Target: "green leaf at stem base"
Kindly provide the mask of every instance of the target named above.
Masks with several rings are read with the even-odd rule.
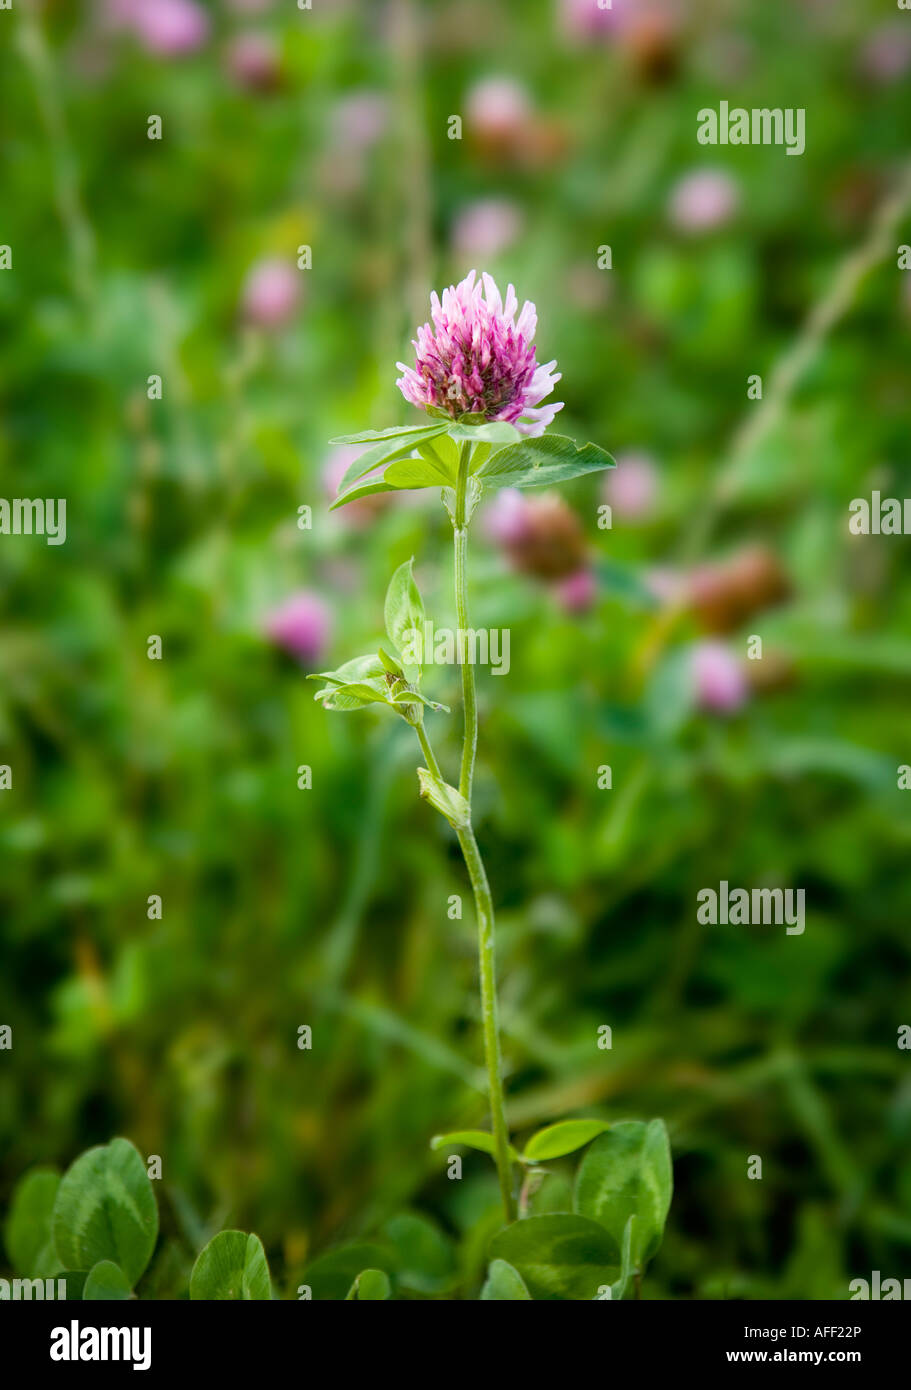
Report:
[[[672,1168],[669,1141],[664,1121],[657,1119],[647,1123],[639,1121],[618,1122],[591,1146],[579,1166],[574,1195],[574,1208],[577,1213],[601,1224],[618,1244],[622,1243],[628,1218],[636,1216],[632,1250],[633,1267],[640,1272],[659,1248],[671,1200],[672,1188]]]
[[[621,1255],[619,1246],[599,1223],[577,1215],[545,1215],[524,1218],[504,1228],[490,1241],[490,1257],[504,1259],[516,1269],[534,1299],[551,1300],[594,1300],[602,1289],[613,1284],[621,1273]]]
[[[264,1249],[257,1235],[229,1229],[218,1234],[201,1251],[191,1272],[189,1295],[191,1300],[213,1300],[266,1301],[272,1298],[271,1282]]]
[[[468,1147],[492,1156],[496,1153],[495,1140],[493,1135],[487,1131],[473,1130],[463,1130],[434,1136],[430,1142],[430,1147],[436,1151],[452,1146],[461,1146]],[[509,1149],[509,1155],[512,1161],[519,1162],[520,1158],[516,1150],[510,1144]]]
[[[481,1301],[531,1301],[531,1296],[521,1276],[513,1266],[503,1259],[494,1259],[490,1264],[487,1278],[483,1286],[480,1296]]]
[[[539,1131],[527,1142],[522,1159],[528,1162],[542,1162],[567,1155],[586,1145],[610,1128],[608,1122],[586,1119],[577,1119],[556,1123]]]
[[[74,1270],[91,1270],[99,1261],[110,1260],[122,1269],[132,1288],[148,1265],[158,1233],[158,1209],[145,1164],[133,1144],[121,1137],[106,1145],[91,1148],[77,1158],[61,1179],[54,1205],[52,1220],[54,1244],[62,1266]]]

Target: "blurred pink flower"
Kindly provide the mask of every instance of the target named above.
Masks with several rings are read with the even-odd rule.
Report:
[[[603,497],[618,517],[630,520],[646,519],[654,511],[659,485],[659,474],[654,462],[648,455],[630,452],[616,455],[616,468],[608,471],[605,475],[603,487]]]
[[[584,612],[591,608],[597,596],[597,578],[590,568],[584,567],[557,583],[555,589],[558,600],[566,612],[573,614]]]
[[[338,445],[332,447],[324,462],[322,470],[322,479],[328,497],[333,501],[337,495],[340,483],[349,466],[364,452],[364,445]]]
[[[720,713],[734,713],[747,702],[749,690],[746,675],[742,663],[724,643],[709,640],[697,643],[691,649],[691,674],[694,684],[697,702],[705,709]]]
[[[350,465],[365,452],[364,445],[338,445],[332,447],[324,462],[322,470],[322,480],[328,499],[333,502],[337,496],[342,479]],[[347,504],[336,513],[344,525],[363,526],[389,504],[391,494],[377,494]],[[374,473],[381,473],[384,465],[380,465]],[[369,474],[359,481],[367,481]]]
[[[239,86],[253,90],[268,90],[278,82],[280,68],[278,48],[271,35],[253,32],[246,32],[238,35],[229,43],[226,54],[226,66],[229,74]]]
[[[522,226],[521,214],[516,204],[506,199],[491,198],[477,201],[466,206],[458,215],[453,226],[452,238],[454,250],[463,258],[479,260],[494,258],[514,242],[520,234]]]
[[[672,191],[669,203],[670,220],[677,230],[688,234],[704,232],[721,227],[733,217],[739,205],[739,189],[732,177],[723,171],[707,168],[690,173],[679,180]]]
[[[685,21],[687,7],[678,0],[613,0],[608,8],[608,0],[562,0],[562,27],[572,41],[582,43],[607,39],[621,48],[640,78],[650,82],[665,82],[677,69],[680,32]]]
[[[417,353],[416,367],[397,364],[404,375],[396,382],[406,399],[420,408],[431,406],[445,410],[453,419],[470,412],[484,415],[487,420],[506,420],[527,435],[541,435],[564,403],[540,404],[550,394],[561,375],[553,372],[556,362],[538,366],[533,340],[538,323],[534,304],[527,301],[516,319],[518,304],[513,285],[508,286],[505,305],[492,276],[485,274],[477,281],[474,269],[459,285],[447,288],[440,299],[435,292],[431,295],[432,323],[423,324],[413,345]]]
[[[301,591],[291,596],[264,618],[264,633],[273,643],[304,663],[313,663],[319,660],[328,643],[332,625],[330,611],[322,598],[310,591]]]
[[[367,155],[384,135],[389,119],[388,101],[381,92],[369,89],[351,91],[337,101],[329,113],[328,128],[319,168],[319,177],[327,192],[345,197],[355,193],[364,185],[368,170]]]
[[[560,11],[563,29],[573,38],[585,38],[615,31],[629,21],[633,8],[633,0],[597,0],[559,0]]]
[[[469,90],[466,97],[467,124],[480,136],[496,140],[512,136],[522,131],[533,113],[527,88],[510,77],[492,76],[477,81]]]
[[[862,74],[877,84],[887,85],[898,81],[911,67],[911,33],[903,22],[897,21],[880,25],[864,45],[860,53],[859,64]]]
[[[108,0],[107,17],[112,26],[131,31],[147,51],[160,56],[178,56],[196,51],[205,43],[210,31],[210,19],[204,8],[194,0]]]
[[[277,258],[269,258],[256,263],[249,272],[243,288],[242,301],[244,315],[251,322],[262,328],[276,328],[282,326],[293,316],[300,300],[300,276],[292,262]]]
[[[509,545],[521,541],[527,534],[529,523],[529,515],[527,499],[519,489],[506,487],[499,490],[493,500],[484,510],[482,514],[483,529],[486,536],[495,543],[502,545]]]
[[[347,152],[362,153],[369,149],[382,137],[388,122],[388,103],[383,93],[370,89],[364,89],[346,94],[335,105],[330,116],[332,143]]]

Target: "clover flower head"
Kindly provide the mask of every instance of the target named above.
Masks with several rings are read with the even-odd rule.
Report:
[[[562,406],[562,402],[540,406],[561,377],[553,371],[555,361],[539,367],[533,342],[537,321],[535,305],[527,301],[517,317],[518,302],[513,285],[508,286],[505,304],[492,277],[485,273],[479,281],[474,270],[466,279],[444,291],[442,300],[434,293],[431,298],[433,324],[428,323],[418,330],[415,367],[397,364],[403,375],[396,384],[409,402],[421,408],[434,407],[457,419],[466,413],[513,423],[524,435],[542,435]]]

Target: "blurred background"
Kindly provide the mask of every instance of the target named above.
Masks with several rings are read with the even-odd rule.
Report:
[[[21,1173],[122,1133],[162,1159],[162,1244],[141,1294],[174,1297],[204,1237],[223,1224],[259,1232],[285,1297],[321,1253],[417,1212],[434,1258],[413,1281],[415,1296],[476,1296],[486,1234],[498,1225],[495,1174],[484,1155],[466,1154],[460,1183],[427,1144],[436,1131],[485,1124],[472,910],[453,834],[417,797],[411,731],[385,714],[325,715],[303,677],[372,647],[390,572],[409,555],[436,626],[452,625],[450,527],[435,491],[326,510],[352,452],[327,446],[330,436],[418,420],[394,386],[432,291],[483,268],[539,306],[539,358],[561,367],[559,432],[609,448],[619,467],[550,495],[502,494],[475,518],[472,622],[511,630],[510,675],[481,674],[477,826],[499,913],[499,964],[510,1119],[517,1134],[565,1116],[667,1117],[677,1185],[665,1242],[643,1288],[646,1298],[846,1298],[849,1278],[907,1275],[911,1258],[911,1079],[897,1030],[909,1022],[911,793],[898,790],[898,766],[911,761],[908,539],[849,534],[851,499],[909,494],[911,277],[896,254],[910,239],[911,18],[884,0],[622,4],[602,13],[593,0],[315,0],[309,13],[288,0],[22,0],[0,19],[1,242],[12,247],[12,270],[0,272],[0,493],[67,498],[67,544],[0,537],[0,755],[14,781],[0,796],[1,1015],[14,1047],[0,1054],[0,1211]],[[723,99],[745,106],[806,108],[807,149],[699,146],[695,114]],[[806,930],[698,925],[695,894],[720,882],[806,889]],[[429,716],[444,768],[458,759],[459,718]],[[436,667],[427,694],[458,707],[457,671]],[[463,921],[446,916],[454,893],[466,895]],[[763,1157],[762,1181],[746,1180],[748,1156]]]

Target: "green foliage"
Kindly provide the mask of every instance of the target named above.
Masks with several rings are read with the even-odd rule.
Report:
[[[456,443],[469,443],[475,446],[486,444],[502,446],[518,442],[523,436],[515,426],[505,421],[494,421],[477,424],[457,423],[449,428],[448,435]],[[473,463],[477,456],[473,456]]]
[[[659,1246],[670,1206],[672,1179],[670,1149],[664,1122],[569,1120],[551,1125],[533,1135],[516,1161],[527,1166],[527,1213],[495,1235],[488,1247],[492,1260],[480,1298],[597,1298],[624,1299],[634,1276],[639,1277]],[[567,1182],[538,1168],[540,1163],[562,1158],[590,1145],[581,1161],[573,1191]],[[452,1135],[435,1138],[434,1148],[461,1140],[492,1153],[487,1135]]]
[[[525,1182],[528,1211],[530,1215],[545,1215],[572,1212],[572,1181],[562,1172],[549,1171],[539,1168],[532,1168]]]
[[[109,1143],[89,1150],[76,1159],[60,1180],[54,1204],[51,1223],[55,1249],[64,1268],[89,1271],[102,1260],[112,1262],[122,1270],[130,1287],[134,1286],[149,1262],[158,1234],[158,1209],[145,1165],[136,1148],[127,1139],[117,1138]]]
[[[529,1217],[516,1222],[500,1231],[489,1244],[492,1258],[505,1260],[514,1267],[525,1283],[533,1299],[596,1299],[601,1288],[614,1284],[620,1272],[621,1256],[619,1247],[602,1225],[581,1215],[558,1214]]]
[[[4,1228],[4,1242],[11,1265],[17,1275],[45,1278],[57,1273],[61,1268],[54,1246],[51,1222],[54,1205],[60,1183],[60,1174],[53,1168],[36,1168],[23,1176],[14,1190]]]
[[[347,1301],[384,1301],[389,1299],[391,1295],[391,1284],[388,1276],[384,1271],[375,1269],[367,1269],[360,1273],[346,1296]]]
[[[846,509],[854,496],[907,495],[909,280],[895,253],[911,236],[908,206],[866,259],[863,250],[907,158],[911,86],[873,75],[866,56],[897,8],[873,0],[838,7],[735,0],[708,26],[702,7],[678,5],[658,63],[622,35],[570,44],[550,0],[484,7],[485,24],[453,26],[454,6],[415,0],[423,46],[409,87],[394,27],[372,22],[372,5],[273,5],[255,21],[275,42],[282,70],[269,92],[239,88],[224,59],[248,21],[220,4],[208,44],[178,60],[97,27],[98,4],[13,5],[0,55],[6,145],[2,242],[12,245],[12,270],[0,270],[0,495],[67,498],[67,544],[0,536],[0,765],[12,765],[12,788],[0,790],[0,1027],[12,1027],[13,1050],[0,1050],[0,1209],[12,1211],[23,1176],[124,1133],[164,1160],[158,1241],[136,1297],[185,1298],[195,1256],[226,1223],[261,1235],[278,1297],[288,1299],[344,1238],[366,1245],[333,1298],[370,1268],[387,1272],[395,1298],[478,1297],[500,1217],[492,1162],[467,1150],[458,1182],[429,1135],[486,1128],[468,887],[448,824],[419,802],[414,731],[391,712],[328,719],[293,657],[265,637],[265,615],[301,588],[327,604],[332,630],[305,669],[337,671],[352,654],[377,652],[388,576],[414,554],[428,614],[452,627],[448,520],[434,489],[380,492],[365,474],[435,450],[450,470],[467,430],[478,469],[521,440],[407,407],[393,384],[429,295],[469,269],[462,216],[491,191],[515,213],[515,235],[482,265],[538,305],[538,357],[563,371],[558,434],[610,447],[618,467],[558,484],[596,584],[589,610],[567,613],[559,585],[524,570],[486,525],[497,492],[469,479],[471,622],[511,631],[513,665],[506,679],[477,671],[481,724],[474,818],[496,900],[509,1106],[521,1138],[576,1116],[664,1116],[674,1137],[675,1192],[660,1251],[641,1280],[644,1298],[844,1298],[854,1274],[908,1268],[911,1111],[895,984],[911,972],[911,794],[895,784],[908,755],[911,593],[907,539],[849,535]],[[791,597],[735,619],[718,637],[737,655],[754,631],[765,641],[744,708],[725,717],[699,706],[692,680],[692,643],[708,635],[702,616],[655,596],[758,543],[783,567]],[[726,97],[750,106],[799,91],[811,139],[804,159],[770,148],[699,149],[693,118],[723,69]],[[698,926],[694,894],[724,877],[733,885],[807,886],[807,932]],[[444,1296],[399,1287],[382,1222],[403,1207],[429,1215],[455,1244],[459,1279]],[[530,111],[517,149],[445,135],[478,79],[503,73],[521,84]],[[264,256],[293,259],[302,241],[315,253],[295,314],[280,328],[251,325],[242,305],[247,272]],[[708,165],[730,178],[738,212],[714,229],[682,231],[675,218],[680,180]],[[530,1215],[572,1214],[571,1184],[587,1150],[514,1169]],[[59,1270],[44,1206],[23,1246],[6,1221],[2,1274]],[[652,502],[628,513],[615,502],[636,453],[652,462]],[[343,144],[349,94],[376,103],[369,150]],[[445,778],[455,781],[460,718],[429,720]],[[34,17],[46,38],[45,82],[23,59],[20,24]],[[458,671],[436,667],[421,683],[427,697],[459,708]],[[361,421],[394,424],[337,456],[323,441]],[[327,515],[329,470],[367,493]],[[165,139],[143,138],[150,111],[164,112]],[[763,373],[764,401],[745,397],[752,372]],[[146,659],[149,634],[162,634],[164,660]],[[313,1025],[313,1052],[297,1049],[300,1024]],[[764,1156],[762,1181],[745,1178],[751,1154]],[[312,789],[295,786],[301,762],[313,765]],[[149,373],[162,373],[162,399],[146,395]],[[90,1265],[65,1276],[78,1298]],[[799,346],[810,315],[823,337]],[[614,269],[596,268],[608,240]]]
[[[617,1123],[591,1146],[582,1161],[577,1176],[574,1197],[574,1210],[602,1224],[621,1247],[629,1218],[635,1217],[632,1250],[634,1267],[640,1271],[654,1255],[660,1244],[670,1205],[673,1181],[669,1141],[663,1120],[653,1120],[648,1123],[629,1121]]]
[[[426,456],[421,459],[400,461],[389,467],[384,475],[386,480],[398,489],[418,489],[451,485],[456,479],[448,469],[439,465],[433,456]]]
[[[621,1247],[621,1268],[619,1278],[611,1287],[611,1300],[620,1300],[626,1295],[630,1280],[637,1272],[634,1263],[634,1245],[637,1222],[637,1215],[630,1215],[624,1229]]]
[[[473,510],[483,491],[507,487],[521,488],[553,485],[616,466],[608,452],[590,443],[580,448],[570,439],[554,434],[528,439],[509,423],[465,417],[455,423],[407,432],[386,431],[341,437],[336,443],[354,443],[381,440],[348,467],[340,482],[339,494],[331,505],[332,509],[384,492],[442,486],[449,489],[456,483],[459,456],[442,447],[446,437],[457,446],[471,446],[471,472],[474,486]],[[372,470],[387,464],[380,478],[373,475]],[[368,472],[372,477],[360,483]],[[412,457],[416,449],[421,458]]]
[[[306,1268],[302,1281],[310,1290],[313,1301],[342,1301],[347,1299],[352,1288],[365,1268],[378,1270],[388,1276],[397,1264],[394,1254],[389,1246],[365,1242],[357,1242],[331,1249],[321,1255]]]
[[[10,1260],[18,1276],[65,1279],[68,1300],[127,1300],[148,1266],[158,1235],[158,1209],[151,1183],[140,1154],[128,1140],[119,1138],[81,1154],[61,1178],[53,1169],[35,1169],[23,1176],[15,1189],[4,1226],[4,1239]],[[272,1291],[267,1261],[260,1238],[237,1231],[224,1231],[213,1237],[198,1255],[188,1282],[190,1299],[271,1299]],[[374,1291],[362,1296],[379,1297]]]
[[[476,1130],[464,1130],[434,1136],[430,1142],[432,1150],[447,1150],[451,1147],[465,1146],[490,1155],[494,1155],[495,1149],[493,1135],[484,1131]],[[514,1161],[519,1162],[519,1156],[514,1148],[510,1145],[510,1154]]]
[[[87,1301],[119,1301],[129,1299],[131,1294],[131,1284],[123,1270],[111,1260],[101,1260],[88,1273],[82,1291],[82,1300]]]
[[[422,672],[420,659],[420,630],[424,615],[423,603],[413,576],[413,560],[409,560],[396,570],[387,588],[384,609],[386,630],[397,654],[392,657],[383,646],[375,656],[370,654],[352,659],[336,670],[308,676],[327,683],[314,697],[328,711],[350,711],[374,704],[386,705],[397,712],[408,723],[415,727],[422,725],[424,708],[448,713],[448,707],[428,699],[418,689]],[[453,814],[458,814],[457,806],[453,803]]]
[[[331,505],[333,510],[374,491],[388,491],[403,487],[416,487],[430,485],[419,482],[409,482],[406,477],[395,472],[398,462],[411,459],[415,448],[421,449],[426,443],[439,439],[445,432],[445,427],[432,425],[388,435],[386,441],[377,443],[358,457],[346,470],[340,481],[338,495]],[[384,463],[389,464],[381,480],[371,479],[361,483],[362,478]],[[436,485],[448,481],[449,475],[445,468],[432,474]]]
[[[391,1219],[384,1227],[384,1234],[395,1251],[397,1280],[405,1289],[428,1295],[437,1295],[447,1292],[455,1285],[457,1278],[456,1254],[453,1242],[436,1223],[419,1213],[405,1212]]]
[[[505,1260],[497,1258],[491,1261],[486,1279],[480,1295],[481,1301],[529,1301],[531,1297],[522,1278],[516,1269]]]
[[[469,809],[467,803],[456,788],[438,778],[426,768],[420,767],[417,770],[421,797],[426,800],[447,819],[455,829],[465,828],[469,823]]]
[[[415,630],[419,629],[424,620],[424,606],[413,575],[413,558],[395,570],[386,592],[384,607],[384,618],[386,631],[395,648],[400,651],[413,644]],[[406,679],[418,681],[420,677],[420,665],[415,661],[403,663]]]
[[[419,425],[395,426],[380,431],[368,430],[353,434],[335,437],[330,442],[334,445],[352,445],[362,443],[372,443],[403,439],[411,441],[412,445],[421,436],[430,436],[444,432],[445,426],[430,427]]]
[[[331,503],[330,510],[335,510],[347,504],[380,494],[401,490],[392,482],[387,480],[387,475],[385,474],[381,477],[376,479],[372,477],[367,480],[353,485]]]
[[[272,1296],[270,1275],[265,1253],[258,1236],[234,1230],[225,1230],[216,1235],[199,1254],[190,1276],[189,1295],[191,1300],[269,1300]]]
[[[557,435],[544,435],[498,450],[479,468],[477,476],[484,486],[524,488],[553,485],[615,466],[614,460],[606,451],[590,443],[580,448],[570,439]]]
[[[523,1159],[528,1162],[542,1162],[570,1154],[589,1143],[595,1138],[610,1128],[608,1123],[596,1120],[570,1120],[551,1125],[533,1135],[526,1145],[523,1154]]]

